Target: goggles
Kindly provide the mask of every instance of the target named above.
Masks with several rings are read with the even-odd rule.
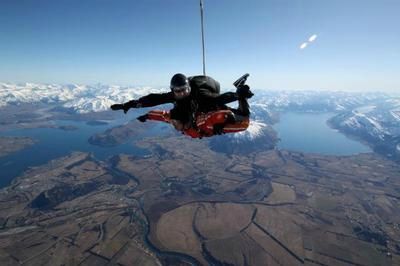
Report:
[[[183,85],[185,86],[177,87],[172,88],[172,90],[176,99],[182,99],[188,97],[190,95],[191,89],[189,85]]]
[[[175,87],[171,88],[174,93],[184,93],[182,92],[189,93],[190,91],[190,86],[188,85],[183,85],[185,86]]]

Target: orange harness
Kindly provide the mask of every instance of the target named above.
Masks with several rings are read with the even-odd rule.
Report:
[[[185,135],[192,136],[190,137],[194,138],[210,137],[214,135],[214,126],[219,124],[223,124],[222,133],[233,133],[243,131],[247,129],[249,125],[249,118],[245,117],[239,121],[231,123],[227,123],[229,116],[234,115],[232,111],[228,110],[219,110],[206,113],[199,113],[196,118],[196,124],[197,128],[191,127],[182,131]],[[149,120],[162,121],[162,122],[171,123],[170,112],[161,110],[153,110],[147,113]]]

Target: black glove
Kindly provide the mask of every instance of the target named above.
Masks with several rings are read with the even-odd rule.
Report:
[[[114,104],[110,106],[111,109],[115,111],[116,110],[123,110],[124,109],[124,105],[122,104]]]
[[[137,116],[137,120],[139,120],[141,122],[146,122],[147,118],[148,120],[148,115],[146,114],[138,117]]]
[[[132,100],[128,102],[123,104],[115,104],[110,107],[113,110],[123,110],[125,114],[127,113],[130,108],[137,108],[141,107],[141,104],[136,100]]]
[[[251,98],[254,94],[250,91],[250,87],[247,85],[243,85],[239,87],[238,86],[236,93],[237,93],[239,98]]]
[[[130,108],[124,105],[126,104],[114,104],[113,106],[112,104],[110,108],[115,111],[116,110],[123,110],[125,114],[126,114],[129,109]]]

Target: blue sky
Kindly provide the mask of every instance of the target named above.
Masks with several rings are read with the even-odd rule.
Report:
[[[231,87],[232,81],[245,72],[251,73],[250,84],[259,89],[321,89],[344,90],[400,90],[400,1],[396,0],[248,0],[205,0],[205,21],[207,74],[219,80],[224,88]],[[107,84],[167,86],[171,76],[178,71],[193,76],[202,72],[199,8],[199,0],[132,0],[128,1],[110,0],[0,0],[0,82],[84,83],[89,84],[101,82]],[[299,46],[315,33],[318,37],[303,50]]]

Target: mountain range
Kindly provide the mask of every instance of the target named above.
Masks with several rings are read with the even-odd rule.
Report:
[[[272,133],[268,126],[278,121],[277,113],[286,111],[303,112],[331,112],[335,115],[328,121],[330,126],[346,134],[363,140],[380,153],[396,158],[400,157],[400,96],[377,92],[312,91],[281,91],[255,90],[255,95],[250,102],[252,110],[252,123],[248,131],[224,139],[227,148],[232,141],[253,141],[265,137],[265,132]],[[169,90],[158,87],[136,87],[96,84],[98,85],[56,84],[38,84],[30,83],[20,84],[0,83],[0,107],[29,103],[47,103],[60,106],[78,114],[107,111],[112,104],[125,102],[132,99],[136,99],[149,93],[165,92]],[[221,141],[215,146],[221,146]]]
[[[161,92],[162,88],[144,87],[134,87],[112,86],[104,85],[100,84],[96,85],[85,85],[69,84],[65,85],[53,84],[36,84],[32,83],[18,84],[0,83],[0,107],[14,104],[27,103],[37,103],[37,102],[58,104],[62,106],[73,110],[78,113],[82,113],[97,112],[109,110],[110,105],[116,103],[121,103],[147,94],[151,92]]]

